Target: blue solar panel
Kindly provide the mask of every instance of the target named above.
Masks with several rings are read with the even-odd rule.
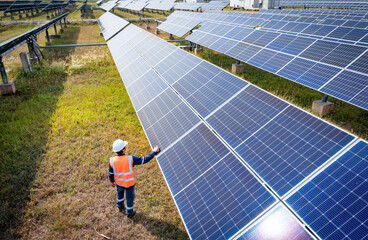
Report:
[[[221,142],[204,124],[200,124],[188,134],[184,136],[181,140],[162,154],[158,155],[158,160],[167,182],[173,195],[177,194],[199,177],[204,172],[213,166],[220,160],[226,156],[229,156],[229,151]],[[183,161],[183,156],[185,156],[185,161]]]
[[[319,61],[323,58],[333,50],[339,45],[339,43],[326,41],[320,40],[319,40],[316,42],[303,52],[300,56],[303,57],[317,61]]]
[[[299,58],[296,58],[289,63],[283,68],[276,73],[281,76],[289,79],[295,81],[307,71],[312,68],[315,64],[315,62],[314,62]]]
[[[261,50],[262,48],[255,46],[249,45],[245,48],[243,48],[243,50],[239,52],[238,52],[236,56],[234,56],[235,58],[240,60],[246,62]],[[232,50],[231,48],[230,51]]]
[[[280,36],[267,46],[267,48],[274,49],[272,50],[280,51],[284,48],[290,43],[297,38],[295,37],[297,36],[292,36],[283,34],[283,35]]]
[[[159,146],[163,149],[167,147],[201,120],[193,113],[171,89],[167,89],[162,93],[138,111],[137,112],[143,127],[152,146]]]
[[[178,49],[173,54],[169,55],[166,59],[155,66],[155,68],[161,76],[163,76],[166,81],[170,84],[172,84],[175,82],[187,73],[198,64],[203,61],[202,60],[182,50]]]
[[[277,239],[300,240],[310,240],[314,239],[298,222],[290,213],[285,207],[279,205],[273,209],[262,218],[262,220],[252,227],[241,236],[240,236],[239,240],[247,240],[270,239]]]
[[[327,54],[327,55],[320,60],[322,62],[333,65],[341,67],[345,67],[349,64],[359,56],[366,50],[366,48],[352,45],[350,45],[343,44],[338,46]]]
[[[209,46],[209,48],[213,49],[214,50],[222,53],[227,51],[234,46],[237,42],[235,41],[223,38],[220,38],[219,40]]]
[[[368,34],[368,30],[364,29],[352,29],[352,31],[350,31],[347,35],[342,38],[343,39],[354,41],[358,41],[362,38]]]
[[[151,146],[159,145],[163,151],[158,157],[158,161],[189,234],[192,239],[225,239],[241,235],[246,231],[245,236],[251,236],[258,223],[276,211],[277,200],[273,196],[274,192],[286,198],[298,190],[294,188],[338,152],[348,145],[355,137],[297,108],[215,66],[173,46],[141,30],[133,30],[128,27],[128,32],[133,34],[137,39],[131,37],[124,31],[109,42],[109,46],[120,73],[129,80],[123,79]],[[248,59],[255,64],[275,69],[279,67],[278,58],[286,63],[294,57],[289,55],[275,52],[248,44],[238,44],[228,51]],[[300,59],[301,61],[291,61],[296,69],[310,64],[302,74],[294,75],[295,81],[304,81],[318,86],[325,80],[318,80],[315,72],[322,71],[321,77],[328,79],[324,74],[332,75],[342,69]],[[221,51],[226,51],[232,40],[216,41],[213,45]],[[364,101],[367,89],[362,87],[360,91],[353,99]],[[267,34],[264,30],[253,43],[262,42]],[[298,227],[295,236],[310,237]],[[269,59],[276,59],[276,63],[271,63]],[[225,34],[225,28],[218,28]],[[338,78],[334,78],[326,87]]]
[[[270,122],[246,140],[235,149],[239,154],[281,197],[298,184],[298,183],[324,163],[331,157],[349,143],[354,137],[296,108],[290,106],[278,115]]]
[[[296,37],[296,38],[284,47],[281,51],[281,52],[297,55],[303,51],[310,45],[315,41],[315,39],[300,37]]]
[[[275,55],[276,55],[276,52],[267,49],[263,49],[257,54],[251,58],[248,62],[249,63],[257,67],[260,67],[271,58]]]
[[[368,143],[361,141],[350,150],[333,163],[290,197],[286,201],[310,227],[323,239],[364,239],[368,238],[368,227],[367,223],[368,209]]]
[[[235,28],[224,35],[225,37],[240,41],[241,40],[243,39],[252,32],[255,31],[252,29],[237,27],[233,27]]]
[[[295,81],[304,85],[317,89],[321,87],[324,84],[331,79],[338,73],[341,71],[339,68],[334,67],[317,63],[316,64],[312,66],[309,70],[307,70],[298,78]]]
[[[189,102],[190,105],[203,117],[205,117],[223,103],[231,96],[235,94],[248,84],[246,82],[241,80],[233,75],[223,71],[217,67],[206,62],[203,62],[183,77],[173,85],[174,89]]]
[[[283,67],[290,61],[295,57],[281,53],[278,53],[275,55],[263,64],[261,67],[262,68],[270,72],[275,73]]]
[[[192,183],[174,196],[177,205],[180,211],[189,233],[192,239],[228,239],[236,233],[248,223],[275,202],[274,198],[236,158],[232,153],[227,155],[221,155],[222,159],[214,164],[205,172]],[[196,140],[198,137],[198,133],[204,134],[205,138],[200,137],[196,142],[206,149],[213,149],[212,154],[217,148],[217,139],[214,144],[211,142],[213,138],[209,130],[205,130],[206,126],[200,125],[197,130],[185,137]],[[182,148],[186,149],[189,159],[192,155],[194,157],[185,164],[190,164],[191,161],[196,162],[203,158],[199,155],[203,150],[194,151],[186,145],[177,145],[173,146],[172,155],[176,150],[180,154]],[[165,157],[166,162],[172,161],[172,156]],[[159,156],[157,160],[161,163],[163,156]],[[182,172],[182,170],[172,168],[176,172]],[[195,144],[190,141],[189,145]],[[183,180],[182,176],[179,181]],[[183,176],[188,175],[184,173]]]
[[[208,118],[207,121],[224,139],[227,142],[233,147],[238,146],[241,142],[249,137],[261,127],[265,124],[282,110],[286,108],[287,103],[278,99],[267,93],[253,86],[249,86],[244,90],[239,93],[239,94]]]
[[[366,92],[364,92],[368,85],[368,76],[345,70],[337,76],[320,90],[330,95],[336,96],[339,98],[357,105],[366,108],[368,107],[368,101],[365,101],[367,98]]]
[[[168,88],[167,84],[152,70],[149,71],[130,85],[126,87],[134,107],[137,111],[142,107],[149,102],[155,97]]]

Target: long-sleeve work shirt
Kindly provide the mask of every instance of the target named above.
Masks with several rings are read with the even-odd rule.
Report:
[[[132,156],[133,160],[133,166],[147,163],[155,156],[155,152],[154,151],[145,157],[140,157]],[[109,180],[112,182],[114,182],[114,173],[113,168],[112,168],[109,163]],[[117,156],[122,156],[126,154],[124,154],[117,154]]]

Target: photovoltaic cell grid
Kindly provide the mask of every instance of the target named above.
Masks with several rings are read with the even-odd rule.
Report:
[[[275,202],[274,198],[236,158],[231,154],[226,155],[221,155],[223,158],[213,165],[197,179],[180,192],[174,196],[178,208],[181,209],[181,215],[187,226],[188,231],[192,239],[228,239]],[[186,136],[199,143],[208,150],[217,151],[216,145],[206,146],[211,141],[218,141],[218,139],[204,133],[205,138],[199,138],[203,141],[198,141],[196,134],[203,128],[204,131],[208,131],[205,126],[200,125],[198,130],[191,133]],[[187,149],[189,156],[193,156],[194,163],[199,160],[192,153],[190,149]],[[213,152],[210,158],[213,159]],[[162,156],[158,156],[159,161]],[[178,146],[180,150],[182,146]]]
[[[100,9],[101,8],[107,12],[108,12],[115,7],[116,4],[115,1],[110,1],[103,3],[100,5]]]
[[[109,12],[105,12],[99,19],[98,17],[98,23],[100,27],[106,41],[110,39],[112,37],[118,32],[122,29],[129,24],[129,22]]]
[[[367,93],[368,81],[368,76],[366,72],[366,55],[368,51],[367,47],[353,45],[322,40],[318,40],[306,37],[294,36],[287,34],[243,28],[245,31],[238,27],[211,23],[205,23],[202,27],[187,37],[186,39],[235,58],[299,83],[323,92],[363,108],[368,109]],[[354,72],[349,70],[360,71],[363,72]]]
[[[286,200],[287,202],[322,239],[366,239],[368,236],[368,181],[368,145],[365,141],[360,141],[352,148],[336,161],[309,182],[303,187]]]
[[[168,11],[174,8],[175,4],[173,3],[167,3],[153,2],[149,2],[147,6],[144,8],[149,9],[159,10]]]
[[[191,30],[201,23],[200,13],[191,12],[177,11],[176,11],[169,15],[169,16],[163,23],[158,26],[158,29],[170,33],[179,37],[183,37],[186,34]]]
[[[138,1],[136,2],[132,2],[125,6],[124,9],[132,10],[137,11],[141,11],[149,4],[143,1]]]
[[[275,199],[213,134],[200,120],[170,88],[165,88],[163,84],[159,84],[158,95],[151,100],[142,98],[143,103],[133,102],[151,145],[165,146],[164,151],[158,158],[159,163],[191,238],[228,238],[235,234],[252,220],[275,203]],[[327,158],[348,144],[354,137],[304,112],[249,84],[242,85],[237,80],[217,72],[217,68],[181,50],[167,51],[169,55],[155,65],[149,66],[177,90],[175,84],[187,82],[189,88],[198,80],[184,81],[185,74],[177,77],[162,77],[169,72],[198,70],[200,66],[211,71],[205,76],[204,85],[213,82],[214,93],[223,91],[220,82],[214,79],[221,76],[235,87],[234,93],[228,101],[221,100],[214,110],[205,119],[215,131],[233,147],[239,145],[235,150],[241,155],[246,154],[245,161],[254,169],[264,164],[265,171],[255,171],[281,195],[294,187],[312,171],[325,162]],[[141,57],[156,48],[165,49],[168,43],[164,42],[160,44],[149,37],[144,38],[153,41],[154,48],[147,48],[146,53],[143,48],[135,48],[140,44],[131,35],[142,38],[146,33],[134,26],[129,26],[110,41],[116,44],[120,42],[131,47],[114,46],[121,52],[131,54],[133,49]],[[259,156],[270,157],[256,144],[266,144],[266,152],[284,154],[286,150],[294,157],[307,155],[307,159],[301,162],[286,158],[273,165],[258,161]],[[160,79],[153,76],[150,69],[143,76],[131,82],[128,88],[132,97],[136,89],[139,96],[139,85],[151,79],[158,83]],[[231,135],[223,134],[239,131],[226,123],[227,118],[239,123],[248,117],[249,131],[241,130],[244,134],[239,138],[237,134]],[[270,176],[279,165],[284,165],[290,172],[279,172],[275,178]],[[207,149],[215,149],[220,152],[217,158],[209,159],[206,155],[215,153]],[[198,90],[203,98],[213,94],[211,91],[202,91]],[[243,147],[247,141],[254,146],[250,151]],[[276,178],[282,178],[287,186],[286,190]],[[233,180],[240,186],[229,190]],[[121,35],[129,40],[120,39],[113,41]],[[317,160],[311,161],[309,155],[315,156]],[[238,183],[239,176],[247,179]],[[200,112],[198,106],[192,104],[193,108]],[[231,213],[224,207],[231,205]],[[310,147],[315,148],[313,153],[308,151]],[[193,196],[196,196],[196,203],[192,202]],[[262,130],[267,137],[262,139]],[[137,109],[138,104],[142,105],[141,110]],[[184,99],[188,97],[182,91]],[[203,104],[212,106],[211,102]],[[258,120],[252,123],[253,117]],[[304,234],[299,231],[294,234]],[[178,168],[177,164],[185,167]],[[114,60],[118,55],[114,53]],[[254,152],[258,156],[251,156]],[[129,50],[122,51],[125,47]],[[237,139],[233,142],[234,135]]]
[[[183,187],[194,187],[203,186],[209,179],[213,178],[212,172],[218,172],[214,164],[223,169],[228,169],[223,181],[209,183],[210,191],[201,192],[201,205],[193,206],[194,212],[186,211],[181,213],[185,221],[189,221],[188,216],[196,215],[199,220],[187,224],[188,230],[191,236],[200,236],[204,237],[208,234],[217,239],[231,236],[261,212],[268,208],[275,200],[272,196],[223,144],[203,123],[190,131],[200,120],[169,87],[167,88],[138,110],[139,101],[135,98],[135,90],[139,91],[139,85],[147,83],[146,80],[151,79],[156,87],[160,79],[156,79],[152,71],[148,71],[143,77],[137,79],[127,87],[128,92],[152,147],[159,144],[164,149],[166,148],[183,134],[189,131],[183,138],[161,155],[158,159],[167,179],[171,191],[177,193],[177,205],[183,206],[187,204],[188,198],[195,190],[186,191]],[[191,161],[195,164],[189,164],[184,171],[179,168],[173,168],[169,165],[175,161],[183,161],[181,150],[193,154],[185,157]],[[128,43],[118,38],[125,35],[124,31],[134,32],[131,26],[113,38],[114,45],[119,42]],[[233,182],[233,189],[226,188],[225,180]],[[231,213],[224,209],[225,202],[232,209]],[[219,209],[219,213],[212,217],[212,209]],[[181,174],[187,174],[188,176],[171,181]],[[239,177],[247,179],[244,183],[238,183]],[[226,163],[221,163],[220,159],[226,156]],[[237,212],[237,218],[232,218],[233,212]],[[177,154],[178,158],[172,159],[172,154]],[[196,164],[198,158],[204,158],[201,162]],[[143,97],[142,92],[137,92],[137,96]],[[257,197],[262,197],[262,201],[255,201]],[[191,142],[194,146],[187,148]],[[207,175],[199,176],[206,171]],[[218,157],[214,158],[214,150]],[[221,229],[217,224],[223,224]],[[184,208],[179,206],[179,210]],[[202,207],[207,207],[206,211]]]
[[[298,222],[284,206],[278,205],[256,224],[247,231],[237,239],[244,240],[272,239],[276,238],[278,239],[299,240],[301,239],[310,240],[314,239]]]
[[[368,21],[356,21],[352,22],[347,20],[336,19],[331,22],[326,21],[322,23],[319,21],[310,21],[304,17],[296,16],[289,16],[273,14],[268,14],[264,12],[260,14],[240,13],[231,12],[209,11],[208,10],[204,12],[202,16],[205,21],[230,24],[232,25],[245,26],[253,28],[260,25],[262,28],[277,32],[290,33],[302,36],[307,36],[320,39],[327,39],[333,41],[344,42],[366,46],[368,45],[366,37],[368,33],[368,29],[360,29],[368,27]]]

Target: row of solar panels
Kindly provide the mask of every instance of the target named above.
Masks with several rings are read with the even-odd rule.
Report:
[[[136,11],[141,11],[145,9],[150,9],[168,11],[173,9],[190,10],[196,11],[200,9],[206,10],[207,9],[216,9],[220,10],[225,8],[229,4],[227,3],[215,1],[207,3],[185,3],[163,2],[159,2],[155,1],[151,2],[141,1],[119,1],[116,5],[116,1],[108,1],[110,2],[103,3],[100,7],[106,11],[110,11],[112,8],[116,7],[120,9],[124,9]]]
[[[187,33],[188,28],[200,24],[200,28],[185,39],[225,54],[258,67],[348,102],[368,110],[368,73],[367,69],[368,49],[368,30],[366,29],[336,27],[311,24],[290,23],[276,24],[270,20],[262,29],[254,28],[254,20],[248,17],[248,21],[238,21],[240,17],[229,17],[227,13],[212,11],[207,11],[203,13],[194,13],[176,12],[172,14],[174,18],[169,16],[163,24],[158,27],[162,30],[181,36]]]
[[[368,9],[368,3],[363,1],[348,1],[344,0],[340,1],[332,0],[328,1],[328,0],[321,1],[305,0],[276,0],[275,2],[275,6],[282,7],[301,7],[299,6],[308,7],[330,8],[337,8],[358,9]]]
[[[69,0],[68,2],[64,3],[64,1],[52,1],[49,3],[44,2],[40,1],[8,1],[0,2],[0,11],[4,11],[4,13],[8,13],[26,10],[40,10],[44,11],[49,10],[61,8],[64,8],[70,4],[76,3],[74,2],[76,1]]]
[[[368,236],[368,229],[365,223],[368,212],[368,158],[368,147],[367,143],[223,70],[170,44],[135,26],[117,19],[99,22],[101,28],[107,32],[118,24],[124,29],[108,40],[108,46],[151,146],[160,145],[162,151],[157,160],[189,235],[193,239],[248,239],[277,236],[283,239],[343,238],[352,239],[361,239]]]
[[[321,39],[325,39],[361,45],[368,45],[368,39],[367,35],[368,31],[368,21],[354,21],[354,26],[349,26],[345,24],[341,27],[339,23],[346,23],[346,21],[335,20],[334,23],[321,23],[317,24],[293,21],[296,19],[282,17],[281,21],[278,18],[266,19],[253,15],[262,15],[260,14],[247,14],[244,16],[232,16],[227,13],[223,14],[221,12],[211,11],[207,11],[202,15],[203,21],[208,21],[224,23],[240,26],[245,26],[253,28],[256,27],[264,29],[287,33],[296,34],[302,36],[306,36]]]

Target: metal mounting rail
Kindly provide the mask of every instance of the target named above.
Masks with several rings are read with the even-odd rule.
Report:
[[[55,24],[62,19],[67,17],[66,16],[70,13],[68,12],[50,21],[43,25],[26,32],[18,36],[8,40],[1,43],[0,44],[0,57],[4,56],[18,47],[24,43],[29,39],[36,36],[45,30],[49,27]]]

